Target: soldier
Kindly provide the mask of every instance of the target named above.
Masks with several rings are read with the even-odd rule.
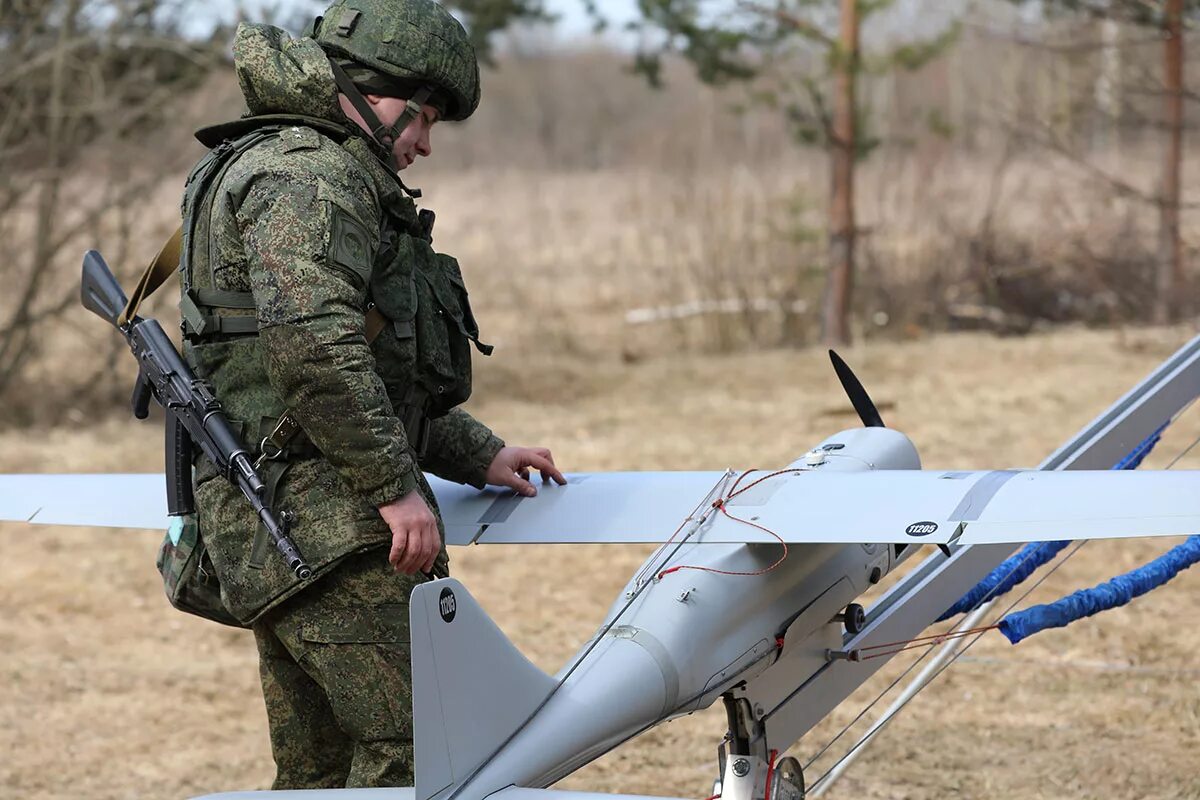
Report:
[[[292,536],[315,572],[311,581],[298,581],[274,555],[251,510],[205,459],[194,462],[200,529],[228,611],[255,634],[277,772],[274,788],[412,785],[413,774],[407,602],[422,572],[445,576],[448,563],[435,501],[421,469],[473,486],[497,485],[534,495],[528,469],[565,484],[548,449],[509,447],[460,408],[471,390],[471,349],[491,353],[481,341],[457,261],[432,249],[432,214],[418,211],[396,172],[431,154],[430,131],[438,120],[463,120],[475,110],[480,96],[476,56],[461,25],[433,0],[339,0],[298,40],[271,26],[240,25],[234,46],[235,68],[249,109],[241,119],[197,133],[211,151],[192,171],[185,191],[181,271],[184,355],[200,377],[210,382],[246,442],[261,443],[261,469],[275,507],[290,517]],[[299,423],[299,436],[280,436],[281,417]]]

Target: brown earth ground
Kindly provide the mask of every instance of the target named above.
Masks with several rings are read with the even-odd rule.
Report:
[[[0,796],[16,798],[173,798],[269,784],[272,771],[251,635],[196,621],[167,607],[152,564],[159,537],[151,533],[4,525],[0,527]],[[1012,646],[991,632],[921,695],[865,753],[830,797],[907,798],[962,797],[1095,798],[1200,797],[1200,658],[1200,574],[1194,571],[1124,609]],[[512,442],[550,444],[560,464],[571,470],[765,467],[784,464],[834,430],[855,425],[820,349],[710,358],[689,356],[631,364],[562,362],[528,353],[502,353],[484,369],[474,411]],[[1065,331],[1019,340],[960,335],[864,346],[845,352],[883,408],[886,421],[914,437],[929,468],[1033,466],[1187,339],[1187,330]],[[543,668],[555,670],[592,631],[620,586],[646,554],[636,547],[488,547],[455,553],[454,569],[518,646]],[[564,781],[565,787],[702,798],[709,794],[724,718],[712,709],[652,731]],[[155,470],[162,467],[157,430],[112,421],[95,429],[10,432],[0,435],[0,471]],[[1090,543],[1024,602],[1044,602],[1142,563],[1168,547],[1161,540]],[[792,751],[803,759],[846,722],[908,662],[898,660]],[[1164,467],[1200,430],[1195,413],[1161,446],[1150,466]]]

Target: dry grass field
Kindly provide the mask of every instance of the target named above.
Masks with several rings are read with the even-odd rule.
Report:
[[[2,525],[0,529],[0,798],[182,798],[213,791],[267,786],[272,772],[251,636],[180,615],[167,606],[152,565],[159,536],[143,532]],[[1124,609],[1012,646],[991,632],[921,695],[861,758],[831,798],[1200,798],[1200,692],[1200,634],[1193,622],[1200,610],[1200,573],[1192,572]],[[560,464],[571,470],[765,467],[786,463],[830,432],[856,424],[820,349],[781,350],[712,357],[688,355],[623,364],[616,356],[589,362],[509,347],[484,366],[474,411],[511,441],[551,445]],[[964,334],[858,346],[845,353],[884,409],[885,420],[913,436],[929,468],[1033,466],[1190,336],[1189,330],[1066,331],[1014,340]],[[641,548],[589,547],[478,548],[453,554],[455,571],[522,650],[543,668],[554,670],[594,628],[620,585],[646,554]],[[566,780],[566,787],[702,798],[708,795],[724,717],[713,709],[654,730]],[[0,433],[0,471],[149,471],[161,468],[159,430],[114,420],[89,430],[54,427]],[[1047,601],[1141,563],[1167,548],[1166,542],[1091,543],[1046,581],[1026,602]],[[883,687],[907,661],[899,659],[792,752],[804,759]],[[1200,431],[1199,413],[1184,419],[1149,464],[1162,467]]]

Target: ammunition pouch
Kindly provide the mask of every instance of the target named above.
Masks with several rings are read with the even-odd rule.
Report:
[[[407,439],[419,462],[425,457],[428,450],[432,419],[428,413],[429,403],[429,396],[418,387],[410,386],[403,396],[393,401],[396,412],[405,428]]]
[[[165,535],[155,563],[162,577],[167,598],[175,609],[229,626],[241,628],[246,627],[227,610],[221,598],[221,588],[200,532],[196,514],[188,514],[173,518],[172,526]]]
[[[394,406],[412,406],[420,409],[419,415],[436,419],[467,400],[472,392],[471,348],[489,356],[493,349],[479,340],[479,332],[457,260],[434,251],[428,242],[416,235],[393,233],[384,242],[370,286],[371,299],[391,324],[375,344],[377,361],[383,368],[383,376]],[[408,425],[411,438],[415,426]],[[416,449],[418,439],[410,439]]]

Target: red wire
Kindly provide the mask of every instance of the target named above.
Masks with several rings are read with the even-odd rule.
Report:
[[[998,625],[986,626],[923,636],[910,639],[862,647],[856,649],[865,650],[871,650],[892,647],[898,645],[910,645],[925,642],[931,642],[935,645],[941,641],[956,638],[975,633],[981,633],[998,628]]]
[[[771,783],[774,771],[776,758],[778,754],[777,748],[770,751],[766,778],[766,783],[764,796],[764,800],[771,800]]]
[[[731,520],[750,526],[764,532],[778,540],[784,550],[779,558],[769,566],[755,571],[731,571],[693,565],[678,565],[661,571],[657,576],[659,580],[672,573],[688,569],[723,575],[750,577],[769,573],[782,564],[788,556],[788,545],[779,534],[757,523],[730,514],[727,508],[727,503],[766,480],[780,475],[804,472],[806,470],[794,469],[783,469],[761,476],[740,489],[738,488],[741,483],[753,470],[746,471],[740,475],[726,497],[713,502],[712,506]]]
[[[894,645],[899,644],[905,645],[894,649],[861,656],[858,660],[863,661],[875,658],[885,657],[920,647],[932,647],[947,641],[962,638],[969,635],[982,633],[999,628],[998,624],[983,627],[968,629],[911,640],[907,642],[900,642],[890,643]],[[862,650],[870,650],[888,646],[890,645],[877,645],[858,649]]]
[[[679,525],[667,540],[660,545],[635,576],[634,581],[635,585],[640,584],[647,567],[670,545],[689,522],[694,520],[697,513],[704,504],[703,498]],[[721,484],[726,479],[723,476],[705,497],[710,496]]]

